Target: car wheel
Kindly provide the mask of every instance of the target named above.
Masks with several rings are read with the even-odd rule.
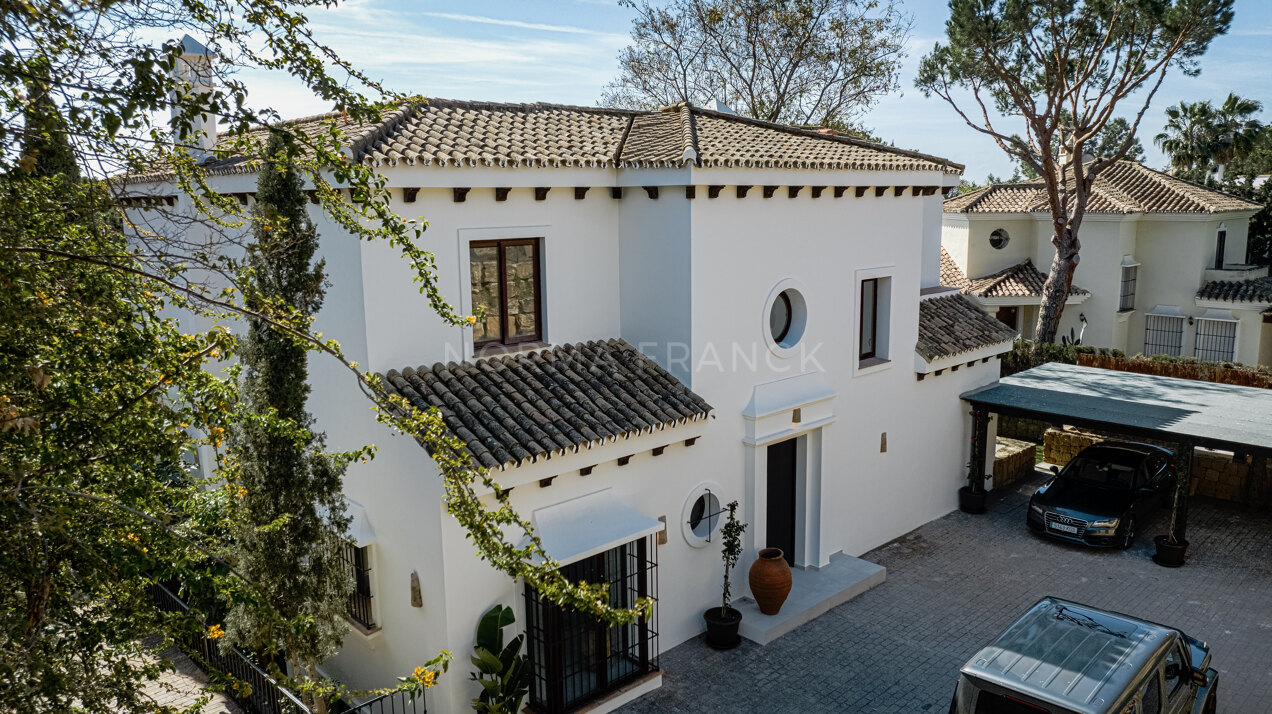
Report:
[[[1135,529],[1136,525],[1134,517],[1128,519],[1121,548],[1125,550],[1130,548],[1133,544],[1135,536]]]

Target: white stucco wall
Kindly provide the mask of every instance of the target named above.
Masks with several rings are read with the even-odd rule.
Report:
[[[410,205],[396,188],[394,208],[403,216],[428,218],[423,247],[435,253],[440,290],[463,313],[471,312],[467,242],[494,238],[541,237],[545,339],[553,345],[623,336],[673,372],[716,408],[712,418],[496,473],[521,514],[601,489],[613,488],[629,506],[651,517],[666,516],[668,544],[659,547],[659,645],[664,651],[701,632],[701,613],[719,598],[719,547],[693,548],[680,533],[684,503],[706,482],[723,503],[739,498],[747,522],[746,555],[735,577],[735,596],[746,595],[745,572],[765,537],[765,445],[743,443],[757,425],[744,415],[756,389],[796,375],[825,370],[822,380],[835,396],[807,407],[808,419],[781,436],[801,438],[800,563],[819,567],[837,553],[858,555],[955,508],[957,488],[964,483],[970,427],[959,393],[997,379],[997,359],[917,381],[913,367],[920,288],[933,285],[939,260],[941,196],[855,194],[787,197],[786,185],[941,185],[944,175],[825,172],[812,182],[806,172],[770,170],[544,171],[395,169],[390,185],[423,187]],[[461,528],[444,512],[442,485],[427,454],[418,444],[379,425],[350,377],[330,360],[314,359],[310,407],[334,449],[377,443],[376,459],[349,468],[345,492],[364,507],[376,538],[371,550],[375,618],[382,629],[369,635],[353,631],[327,669],[357,687],[385,686],[446,647],[456,654],[456,664],[428,698],[433,712],[466,711],[476,691],[466,675],[476,620],[495,602],[510,604],[524,624],[523,587],[479,561]],[[434,315],[397,252],[385,243],[360,243],[318,218],[331,285],[316,327],[342,343],[351,358],[378,372],[471,357],[471,336]],[[860,280],[886,278],[888,318],[880,330],[888,362],[863,368],[857,360]],[[779,284],[798,288],[807,303],[807,325],[796,349],[773,351],[765,337],[768,301]],[[554,186],[546,201],[535,201],[532,188],[513,188],[505,202],[495,202],[492,186]],[[572,187],[616,182],[629,186],[620,201],[599,187],[576,201]],[[247,177],[228,177],[217,187],[226,192],[253,190]],[[419,573],[424,607],[410,605],[410,573]],[[451,185],[472,186],[464,203],[454,203]],[[659,199],[650,199],[639,186],[660,184]],[[755,186],[744,200],[736,197],[737,183]],[[717,199],[707,198],[707,185],[726,185]],[[761,198],[763,185],[782,186],[771,199]],[[697,185],[695,200],[685,198],[684,182]],[[616,458],[635,454],[627,466],[617,467]],[[538,480],[557,477],[544,489]]]
[[[1241,263],[1245,256],[1249,217],[1248,213],[1214,214],[1087,214],[1080,229],[1081,261],[1075,272],[1074,284],[1092,293],[1083,303],[1065,307],[1057,335],[1081,333],[1080,314],[1088,319],[1083,344],[1119,349],[1131,355],[1144,351],[1145,315],[1157,305],[1177,306],[1185,316],[1200,317],[1206,309],[1195,304],[1196,291],[1204,284],[1204,271],[1214,265],[1218,228],[1223,225],[1227,232],[1225,255],[1227,263]],[[971,277],[982,277],[1029,257],[1046,274],[1053,258],[1052,227],[1048,216],[1040,214],[1025,219],[1017,214],[944,214],[942,244]],[[1139,264],[1134,311],[1119,314],[1122,257],[1131,255]],[[1241,319],[1237,345],[1238,360],[1253,364],[1257,359],[1261,331],[1252,320]],[[1008,230],[1013,238],[1007,247],[998,251],[989,245],[988,235],[999,226]],[[1022,309],[1021,328],[1023,336],[1032,336],[1036,308]],[[1194,356],[1195,326],[1186,326],[1182,355]]]

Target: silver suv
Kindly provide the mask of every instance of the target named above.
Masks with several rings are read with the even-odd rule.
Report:
[[[1216,711],[1218,672],[1210,667],[1209,646],[1173,628],[1047,596],[1038,602],[1021,618],[963,666],[949,714],[1211,714]]]

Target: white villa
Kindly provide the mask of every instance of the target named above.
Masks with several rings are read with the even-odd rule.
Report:
[[[1062,319],[1060,336],[1080,335],[1083,344],[1151,355],[1194,356],[1200,360],[1272,364],[1272,283],[1266,266],[1245,266],[1248,223],[1262,206],[1123,160],[1097,177],[1080,233],[1081,259]],[[959,289],[1024,337],[1032,337],[1042,288],[1052,257],[1052,227],[1043,188],[1037,181],[992,185],[945,201],[942,234],[942,283]]]
[[[659,653],[703,632],[702,611],[721,602],[720,509],[736,498],[747,523],[744,558],[733,579],[745,636],[764,643],[884,578],[880,567],[853,558],[950,511],[967,476],[972,425],[960,393],[994,382],[1015,334],[955,289],[941,287],[941,218],[944,192],[958,183],[962,166],[937,157],[683,105],[648,111],[436,100],[385,114],[380,123],[357,128],[349,153],[383,172],[399,215],[429,220],[424,247],[435,253],[442,290],[465,315],[484,305],[488,319],[474,329],[452,328],[435,315],[394,248],[358,241],[314,211],[331,284],[316,326],[421,408],[436,406],[479,466],[487,467],[569,576],[611,582],[617,603],[645,594],[658,598],[652,620],[613,629],[551,604],[482,561],[443,503],[443,485],[428,454],[413,438],[393,435],[375,420],[357,386],[326,359],[313,360],[310,408],[334,449],[377,443],[376,459],[348,471],[345,489],[354,509],[359,588],[344,649],[326,669],[355,687],[387,686],[446,647],[457,659],[427,699],[432,712],[466,712],[477,690],[467,677],[477,621],[495,603],[513,606],[534,674],[528,705],[537,712],[607,711],[660,685]],[[767,617],[747,601],[746,569],[765,546],[782,547],[794,569],[795,587],[781,614]],[[256,178],[241,159],[218,159],[205,164],[215,190],[252,201]],[[130,184],[136,195],[169,196],[172,186],[158,177]],[[336,113],[294,121],[303,129],[344,120]]]

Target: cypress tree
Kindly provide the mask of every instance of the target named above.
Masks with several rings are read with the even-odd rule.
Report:
[[[41,58],[33,58],[26,64],[29,75],[25,82],[27,101],[24,111],[24,125],[22,136],[21,156],[25,159],[24,167],[29,166],[33,175],[40,177],[64,176],[70,179],[78,179],[80,173],[63,118],[51,94],[52,81],[48,63]]]
[[[237,603],[226,618],[227,639],[258,651],[284,654],[296,679],[318,681],[316,666],[336,652],[346,631],[345,614],[353,583],[343,560],[344,534],[349,522],[342,493],[345,458],[324,453],[324,436],[311,430],[313,420],[307,409],[307,348],[262,319],[252,319],[239,352],[241,362],[240,391],[241,408],[246,416],[231,430],[232,477],[237,479],[235,550],[239,570],[260,589],[269,606]],[[248,248],[245,299],[249,308],[306,329],[321,305],[325,290],[324,261],[313,262],[319,236],[308,216],[301,180],[291,161],[292,154],[281,134],[271,137],[258,178],[252,245]],[[311,695],[315,711],[326,711],[324,697]]]

